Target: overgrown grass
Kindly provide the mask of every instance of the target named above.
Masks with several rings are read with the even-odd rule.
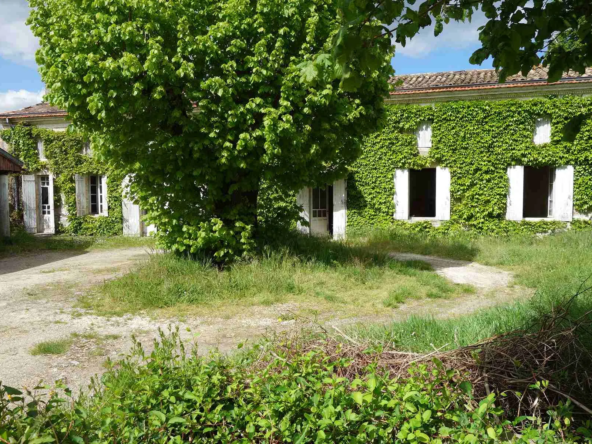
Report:
[[[154,247],[154,238],[125,237],[121,236],[105,237],[54,235],[56,236],[37,236],[21,231],[15,231],[10,238],[0,238],[0,258],[18,254],[48,251],[80,251],[100,249],[109,249],[139,247]]]
[[[46,341],[36,344],[30,351],[31,355],[58,355],[65,354],[70,348],[72,344],[72,339],[62,339],[60,340]]]
[[[448,348],[472,344],[482,339],[515,329],[526,328],[537,323],[542,317],[578,291],[583,282],[592,275],[592,231],[560,233],[543,237],[525,236],[499,237],[472,237],[466,236],[434,237],[385,231],[375,231],[365,234],[364,238],[356,241],[383,251],[398,251],[430,254],[458,259],[472,260],[485,264],[501,267],[515,273],[515,283],[537,290],[533,298],[503,306],[484,310],[470,315],[452,319],[435,319],[428,317],[414,316],[403,322],[397,322],[387,325],[370,325],[358,326],[352,334],[382,342],[393,342],[398,348],[419,351],[427,351],[444,346]],[[574,319],[592,309],[592,296],[587,293],[579,297],[577,303],[573,305],[571,314]]]
[[[249,306],[265,306],[284,303],[297,303],[300,309],[308,310],[314,314],[336,313],[352,316],[379,312],[413,298],[446,298],[473,291],[470,287],[452,284],[435,273],[427,263],[418,261],[396,261],[383,252],[378,252],[371,248],[324,240],[299,237],[294,239],[290,245],[264,253],[255,260],[236,264],[222,271],[207,263],[166,255],[156,256],[135,271],[118,279],[105,283],[98,295],[85,299],[85,306],[106,313],[119,313],[158,308],[177,307],[177,311],[183,311],[188,307],[209,310],[215,309],[217,314],[235,312]]]

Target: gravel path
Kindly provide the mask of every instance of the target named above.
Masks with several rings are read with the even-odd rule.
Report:
[[[61,378],[73,389],[84,388],[92,376],[103,371],[103,363],[108,356],[114,360],[130,350],[133,334],[149,349],[160,328],[166,330],[173,323],[180,328],[181,336],[188,341],[196,338],[203,353],[215,348],[223,352],[235,350],[238,343],[252,340],[269,332],[296,328],[294,320],[281,321],[290,317],[285,314],[300,311],[294,303],[255,308],[238,317],[189,317],[183,320],[157,319],[147,316],[102,317],[76,308],[77,299],[95,285],[119,276],[150,257],[150,252],[143,247],[85,252],[47,252],[31,255],[18,256],[0,260],[0,382],[13,386],[35,386],[40,380],[50,384]],[[395,253],[393,257],[400,260],[420,260],[430,263],[438,273],[454,282],[471,284],[478,288],[477,293],[447,300],[413,300],[400,306],[397,310],[386,310],[384,315],[369,318],[353,317],[331,321],[330,325],[345,326],[349,324],[401,320],[413,314],[431,315],[435,317],[448,317],[462,315],[525,295],[525,289],[509,286],[512,276],[508,272],[471,263],[410,254]],[[68,352],[62,355],[31,355],[30,351],[38,342],[51,340],[70,340],[72,344]]]
[[[487,289],[491,290],[495,289],[508,287],[512,280],[512,273],[493,267],[465,261],[455,260],[409,253],[392,253],[390,256],[395,259],[403,261],[422,261],[431,265],[434,269],[436,273],[457,284],[469,284],[481,289]]]

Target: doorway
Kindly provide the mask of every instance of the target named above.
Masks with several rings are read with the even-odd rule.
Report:
[[[333,215],[333,186],[326,186],[322,188],[320,187],[310,189],[311,214],[310,225],[311,234],[319,236],[327,236],[332,235]]]
[[[40,210],[41,215],[38,230],[39,233],[53,233],[53,215],[51,201],[50,184],[51,186],[49,175],[39,175],[39,188]]]

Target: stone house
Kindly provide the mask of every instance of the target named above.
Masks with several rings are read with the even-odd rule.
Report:
[[[68,213],[64,194],[56,199],[54,195],[55,187],[54,183],[55,177],[54,172],[45,169],[36,172],[22,175],[20,182],[13,183],[16,190],[20,190],[16,193],[22,197],[21,206],[23,210],[23,222],[27,232],[52,234],[56,233],[59,224],[68,225]],[[83,217],[88,216],[98,218],[108,216],[110,209],[108,203],[109,192],[108,179],[104,174],[75,174],[76,215]],[[19,124],[25,124],[38,128],[61,133],[66,131],[70,123],[67,119],[67,113],[46,103],[42,103],[20,110],[0,113],[0,131],[11,128]],[[145,236],[154,231],[154,227],[145,225],[142,220],[142,211],[137,203],[133,202],[129,197],[124,195],[122,201],[122,230],[124,235],[137,236]],[[37,144],[39,161],[47,161],[43,140],[38,139]],[[90,142],[80,147],[82,155],[91,155]],[[8,148],[8,144],[0,138],[0,147]]]
[[[541,100],[561,106],[560,99],[564,97],[588,97],[592,95],[592,68],[583,75],[569,72],[558,82],[548,85],[546,69],[536,67],[525,77],[516,74],[500,85],[495,70],[474,70],[426,74],[403,75],[392,78],[393,90],[385,101],[389,109],[433,116],[420,121],[392,117],[389,124],[375,136],[393,144],[372,161],[371,145],[365,145],[363,155],[370,159],[363,168],[354,165],[348,177],[322,187],[305,188],[297,194],[297,202],[302,208],[301,217],[309,223],[298,226],[303,233],[344,238],[347,229],[375,221],[383,225],[398,221],[407,223],[426,222],[436,225],[449,221],[462,206],[459,202],[472,199],[483,190],[460,183],[470,179],[458,168],[446,161],[442,146],[447,135],[442,134],[442,128],[451,128],[454,117],[434,117],[430,110],[442,110],[442,104],[451,105],[446,112],[458,104],[469,108],[471,104],[518,103]],[[490,140],[474,146],[486,154],[490,150],[512,151],[514,142],[521,145],[521,151],[510,155],[503,165],[503,182],[498,185],[491,203],[482,198],[484,204],[492,207],[485,219],[517,222],[554,221],[569,224],[573,219],[588,217],[574,207],[574,180],[582,190],[588,173],[576,171],[577,166],[564,154],[552,161],[522,162],[519,158],[528,158],[528,153],[557,146],[565,150],[568,144],[558,140],[560,129],[553,126],[559,119],[544,114],[528,117],[519,125],[502,125],[498,139],[505,147]],[[56,220],[64,220],[63,206],[53,204],[53,176],[49,170],[32,175],[23,175],[22,186],[26,229],[32,232],[56,232]],[[24,109],[0,114],[0,130],[21,123],[63,132],[69,125],[65,112],[44,103]],[[81,214],[100,215],[109,211],[106,201],[108,191],[104,177],[76,176],[77,211]],[[124,235],[147,235],[154,228],[143,226],[142,209],[125,195],[122,204]],[[364,192],[364,174],[378,167],[378,162],[386,169],[377,186],[383,189],[379,192]],[[461,139],[464,122],[460,119],[455,130]],[[389,161],[399,157],[399,151],[406,153],[402,161]],[[592,147],[581,143],[585,151],[592,153]],[[41,143],[38,147],[40,159],[44,155]],[[375,219],[363,217],[376,213]],[[383,201],[379,209],[378,200]]]
[[[569,96],[586,98],[592,95],[592,69],[588,68],[584,75],[569,72],[557,83],[547,84],[547,71],[543,68],[535,68],[525,77],[518,75],[510,77],[504,84],[500,84],[495,70],[475,70],[398,76],[391,79],[394,89],[386,100],[387,108],[417,112],[423,107],[438,110],[442,104],[464,106],[480,103],[523,103],[535,99],[550,101]],[[408,152],[406,160],[398,165],[394,160],[382,179],[390,206],[384,206],[381,225],[389,225],[388,221],[415,222],[429,222],[436,226],[450,220],[454,212],[451,191],[455,179],[451,177],[451,167],[435,161],[421,167],[402,165],[419,163],[438,147],[433,144],[434,128],[438,121],[419,121],[411,130],[411,136],[402,131],[398,140],[407,137],[407,142],[395,146],[390,130],[405,125],[400,122],[392,122],[377,136],[393,141],[392,148],[383,152],[385,157],[397,156],[397,150]],[[509,189],[501,204],[507,208],[497,219],[518,222],[542,222],[555,221],[569,224],[574,218],[589,219],[588,215],[580,214],[574,207],[574,165],[570,163],[555,165],[534,165],[518,164],[514,161],[502,167]],[[307,188],[298,193],[298,202],[303,208],[301,216],[309,222],[309,226],[301,225],[299,230],[316,235],[330,235],[336,238],[344,237],[346,227],[356,226],[349,219],[362,213],[372,213],[377,194],[376,190],[361,196],[359,190],[355,190],[356,202],[352,203],[352,186],[358,186],[363,180],[362,174],[378,167],[378,163],[384,164],[381,159],[375,159],[361,167],[354,166],[347,180],[341,180],[322,188]],[[525,151],[535,152],[541,147],[553,146],[551,135],[557,136],[561,128],[552,128],[552,118],[542,114],[534,119]],[[364,145],[363,159],[373,150],[372,142]],[[462,201],[471,190],[464,190],[455,196],[456,201]],[[582,176],[581,181],[592,185],[592,176]],[[364,223],[370,225],[379,219],[364,218]],[[592,155],[592,143],[584,146],[584,150]],[[486,151],[488,146],[476,146]],[[512,140],[507,133],[504,140]],[[446,139],[440,134],[439,141]]]

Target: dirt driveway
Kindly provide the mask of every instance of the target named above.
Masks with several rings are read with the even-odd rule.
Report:
[[[61,378],[73,389],[85,387],[91,377],[103,370],[106,358],[117,359],[131,348],[133,334],[149,348],[159,329],[166,329],[172,324],[178,325],[184,339],[196,339],[203,353],[216,347],[224,352],[235,350],[238,343],[256,339],[267,332],[294,328],[296,321],[280,319],[292,308],[285,305],[257,308],[256,315],[250,313],[237,318],[194,318],[179,320],[161,319],[145,316],[102,317],[76,308],[76,300],[94,285],[118,276],[150,257],[151,252],[143,247],[99,251],[48,252],[13,257],[0,260],[0,382],[12,386],[33,386],[42,381],[49,384]],[[413,301],[400,307],[395,314],[385,314],[384,319],[369,319],[351,318],[333,323],[340,325],[357,322],[386,322],[420,313],[443,317],[460,315],[514,298],[519,292],[508,286],[512,274],[492,268],[460,261],[449,261],[430,257],[393,254],[397,260],[423,260],[432,264],[436,271],[454,282],[474,284],[480,290],[475,294],[449,300]],[[70,345],[68,352],[58,355],[31,355],[31,349],[41,341],[68,341]]]

